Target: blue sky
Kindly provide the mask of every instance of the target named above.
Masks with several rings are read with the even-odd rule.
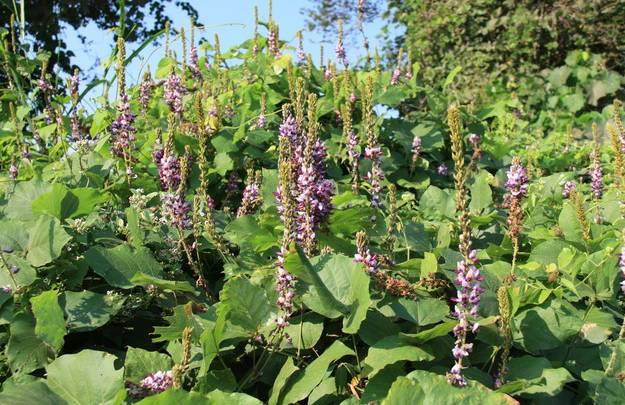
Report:
[[[203,36],[212,42],[215,33],[219,34],[223,51],[252,37],[254,19],[253,8],[256,4],[259,8],[260,20],[267,20],[268,11],[267,0],[190,0],[191,4],[197,9],[199,14],[198,23],[204,25],[205,30],[195,36]],[[93,69],[87,73],[91,77],[102,72],[101,62],[110,56],[113,44],[113,34],[98,29],[94,23],[77,31],[70,28],[65,31],[65,40],[77,56],[72,61],[83,70]],[[303,7],[313,4],[315,0],[273,0],[273,17],[280,27],[280,39],[288,41],[291,46],[297,46],[296,32],[305,28],[305,23],[300,11]],[[141,53],[143,59],[134,62],[128,69],[128,81],[132,84],[140,79],[142,67],[149,65],[153,70],[163,56],[163,47],[149,47]],[[318,63],[320,46],[322,39],[320,34],[304,31],[304,45],[306,52],[312,54],[316,63]],[[378,45],[378,34],[385,23],[379,18],[364,27],[372,48]],[[174,26],[188,28],[189,20],[185,13],[171,4],[167,10]],[[347,47],[349,59],[353,61],[364,55],[359,41]],[[334,60],[334,39],[331,44],[324,44],[325,55],[330,55]],[[80,41],[77,35],[84,35],[90,42],[84,45]],[[131,44],[127,53],[129,54],[138,44]],[[262,26],[260,30],[261,35],[266,35]],[[354,0],[354,10],[358,1]]]

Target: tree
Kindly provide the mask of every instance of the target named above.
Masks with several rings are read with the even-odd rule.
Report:
[[[197,18],[197,12],[188,1],[174,0],[101,0],[20,0],[25,2],[24,7],[26,11],[24,24],[25,32],[33,41],[33,52],[46,51],[50,53],[49,67],[57,65],[67,72],[71,71],[71,58],[74,53],[63,40],[61,35],[66,26],[78,29],[92,22],[96,24],[100,29],[107,30],[118,26],[120,19],[120,4],[124,5],[125,16],[124,20],[125,28],[124,36],[127,42],[142,40],[164,28],[169,18],[165,13],[166,6],[172,2],[192,17]],[[0,0],[0,19],[4,28],[9,28],[10,15],[14,14],[19,17],[19,0]],[[149,26],[146,21],[154,21]],[[83,43],[87,39],[81,38]]]

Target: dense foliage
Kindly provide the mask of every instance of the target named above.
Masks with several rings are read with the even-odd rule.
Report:
[[[562,65],[570,52],[579,49],[601,56],[609,69],[625,74],[625,41],[619,33],[625,23],[625,3],[621,0],[553,0],[545,1],[523,0],[480,0],[474,1],[452,0],[378,0],[357,2],[368,5],[361,16],[370,17],[379,9],[386,7],[384,15],[392,29],[387,32],[391,62],[399,47],[412,53],[414,60],[419,61],[429,81],[440,82],[457,66],[462,66],[463,70],[458,82],[463,90],[463,100],[469,100],[484,96],[492,82],[514,85],[529,79],[544,69]],[[337,0],[318,1],[305,12],[309,19],[309,25],[325,32],[336,31],[338,17],[350,22],[349,28],[356,32],[359,25],[353,2]]]
[[[458,69],[437,83],[422,74],[420,63],[403,60],[389,72],[376,65],[369,70],[340,63],[318,67],[298,48],[292,57],[273,20],[260,25],[269,31],[223,53],[217,41],[198,45],[174,35],[163,60],[138,83],[126,84],[124,67],[136,54],[126,55],[121,37],[116,48],[117,70],[107,70],[98,83],[104,90],[95,112],[85,112],[79,71],[72,76],[64,96],[49,85],[49,75],[31,82],[30,75],[42,60],[2,48],[8,82],[1,90],[0,325],[2,404],[187,403],[243,404],[424,403],[618,403],[625,394],[625,327],[623,321],[625,138],[619,102],[612,102],[625,78],[605,68],[601,57],[584,51],[571,52],[562,66],[545,72],[512,94],[496,89],[492,104],[459,104]],[[343,60],[344,45],[339,37],[335,59]],[[106,97],[116,83],[117,99]]]

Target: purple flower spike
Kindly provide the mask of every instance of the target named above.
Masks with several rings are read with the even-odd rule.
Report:
[[[185,201],[184,196],[178,193],[168,193],[163,196],[163,201],[170,224],[180,229],[189,229],[193,225],[189,214],[191,210],[191,205]]]
[[[599,159],[594,152],[592,155],[592,164],[590,172],[591,182],[591,187],[594,198],[598,200],[602,198],[603,192],[603,174],[601,164]]]
[[[392,73],[391,81],[391,85],[397,85],[401,76],[401,69],[398,67],[396,67]]]
[[[135,116],[131,111],[128,95],[124,94],[120,99],[117,109],[118,109],[118,115],[114,122],[111,125],[111,130],[113,137],[112,153],[117,156],[120,157],[130,158],[130,148],[135,139],[135,133],[136,131],[133,125],[134,124]]]
[[[529,179],[528,177],[526,168],[522,164],[518,162],[514,162],[511,166],[507,173],[507,180],[505,184],[506,189],[509,195],[515,198],[521,198],[527,195],[528,189],[528,183]]]
[[[183,86],[181,77],[177,75],[174,71],[172,71],[165,82],[164,87],[164,97],[166,102],[169,106],[172,112],[177,114],[181,114],[183,110],[182,98],[186,91],[185,87]]]
[[[566,181],[563,187],[563,189],[562,194],[564,198],[569,198],[571,192],[576,190],[577,184],[573,181],[569,181]]]
[[[456,269],[456,277],[454,282],[457,286],[457,296],[451,299],[455,304],[452,314],[458,321],[458,324],[454,327],[453,332],[456,338],[454,347],[452,353],[455,359],[455,364],[447,375],[449,383],[459,386],[466,386],[466,381],[462,373],[464,358],[468,357],[473,348],[473,344],[467,342],[467,336],[469,332],[476,333],[479,327],[479,323],[475,320],[479,315],[479,308],[482,291],[481,284],[483,279],[476,265],[478,262],[476,251],[474,250],[470,252],[468,259],[458,262]]]
[[[152,393],[159,393],[164,391],[171,387],[173,383],[173,373],[170,369],[169,371],[160,371],[148,375],[140,382],[140,386],[146,390],[150,391]]]

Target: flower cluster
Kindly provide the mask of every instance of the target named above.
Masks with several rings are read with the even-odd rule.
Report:
[[[471,133],[468,138],[468,140],[474,150],[479,150],[481,145],[481,140],[480,136],[474,133]]]
[[[185,87],[183,85],[181,77],[172,71],[168,77],[164,84],[164,97],[166,102],[170,108],[172,112],[177,114],[181,114],[183,110],[182,98],[186,91]]]
[[[11,179],[14,180],[17,178],[19,172],[18,169],[17,165],[13,162],[12,162],[9,168],[9,174]]]
[[[180,229],[189,229],[192,225],[192,221],[189,214],[190,214],[192,208],[190,203],[185,200],[184,195],[175,191],[174,193],[167,193],[163,195],[163,202],[168,219],[168,223]]]
[[[527,195],[529,178],[528,177],[526,168],[522,165],[518,159],[515,159],[507,172],[507,179],[505,185],[508,198],[519,199]]]
[[[370,274],[374,274],[378,272],[380,264],[378,260],[377,255],[371,253],[366,240],[366,234],[360,230],[356,235],[357,241],[357,250],[355,255],[353,261],[357,263],[363,263]]]
[[[351,130],[348,135],[347,144],[347,150],[349,158],[352,163],[357,162],[360,158],[360,152],[355,148],[358,146],[359,142],[358,136],[356,135],[355,131]]]
[[[463,359],[469,356],[473,348],[473,344],[467,342],[467,335],[469,331],[476,333],[479,327],[479,323],[473,320],[478,317],[479,312],[480,298],[483,291],[481,287],[482,277],[479,270],[476,266],[478,262],[476,251],[474,250],[469,253],[468,260],[463,260],[458,263],[455,271],[456,273],[455,283],[458,287],[456,297],[451,300],[456,303],[452,315],[458,320],[458,324],[454,327],[453,332],[456,339],[452,353],[455,359],[455,364],[447,375],[450,382],[455,385],[462,386],[466,386],[466,380],[462,374],[463,364]]]
[[[591,188],[594,198],[598,200],[602,198],[603,192],[603,173],[601,165],[598,154],[595,150],[591,155],[591,159],[592,161],[590,171],[591,184]]]
[[[273,26],[271,26],[269,31],[267,39],[268,49],[270,54],[277,58],[281,56],[281,51],[280,53],[279,45],[277,27]]]
[[[346,52],[343,41],[343,26],[342,21],[339,21],[339,25],[337,42],[335,50],[336,57],[337,61],[340,61],[343,65],[343,66],[347,68],[348,64]]]
[[[247,184],[243,191],[243,195],[241,204],[237,211],[237,217],[241,217],[245,215],[251,214],[262,204],[262,199],[260,193],[260,183],[259,178],[254,179]]]
[[[285,261],[286,250],[283,246],[279,251],[277,255],[276,289],[278,292],[277,304],[283,313],[276,319],[278,329],[282,329],[288,326],[291,313],[293,312],[293,306],[295,282],[295,277],[288,272],[284,267]]]
[[[577,186],[576,182],[569,180],[570,181],[566,181],[563,187],[562,194],[563,198],[569,198],[570,195],[572,191],[576,190]]]
[[[189,59],[189,63],[188,65],[189,69],[194,77],[198,77],[200,74],[198,59],[198,52],[197,47],[193,44],[190,49]]]
[[[136,399],[140,399],[150,395],[156,394],[165,391],[173,385],[173,372],[169,370],[167,371],[159,371],[150,374],[140,381],[139,384],[129,383],[129,390],[130,396]]]
[[[371,193],[372,199],[371,203],[372,207],[377,208],[381,207],[382,182],[385,177],[384,173],[381,168],[381,158],[382,154],[381,147],[377,145],[368,145],[365,149],[364,155],[367,159],[371,160],[372,164],[370,171],[366,174],[366,179],[371,187]]]
[[[392,84],[390,85],[397,85],[399,82],[400,77],[401,79],[401,72],[402,74],[400,67],[397,67],[393,70],[390,83]]]
[[[145,75],[143,80],[140,85],[139,98],[139,103],[143,111],[147,110],[152,93],[152,91],[154,84],[149,73]]]
[[[171,153],[165,153],[165,151],[157,162],[157,166],[159,175],[160,183],[163,190],[175,190],[179,186],[181,179],[180,162],[177,156]]]
[[[112,153],[119,157],[130,158],[130,148],[135,139],[135,134],[136,130],[133,125],[134,124],[135,116],[131,111],[128,95],[125,94],[121,96],[117,109],[118,109],[118,115],[114,122],[111,125],[111,130],[113,137]]]
[[[442,176],[447,176],[449,172],[449,169],[447,165],[448,164],[442,163],[437,167],[437,173]]]

